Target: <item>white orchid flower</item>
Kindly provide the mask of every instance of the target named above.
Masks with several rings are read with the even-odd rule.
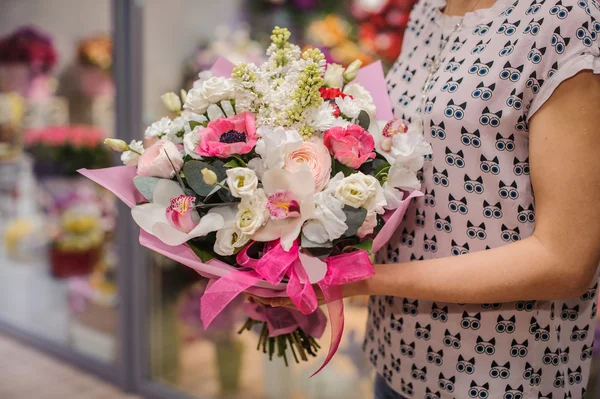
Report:
[[[181,188],[176,182],[166,179],[162,179],[157,183],[153,193],[153,202],[135,206],[131,211],[134,221],[145,231],[155,236],[169,246],[178,246],[194,238],[204,236],[213,231],[221,229],[224,225],[224,218],[216,212],[210,212],[202,218],[194,207],[195,197],[186,196]]]
[[[308,167],[302,167],[295,174],[283,169],[272,169],[265,172],[262,182],[264,190],[268,200],[266,205],[269,215],[269,221],[252,236],[252,240],[264,242],[281,239],[281,244],[284,250],[289,250],[299,235],[305,221],[316,217],[314,197],[314,189],[315,185],[313,175]]]
[[[388,179],[383,185],[384,195],[387,202],[386,209],[395,209],[399,207],[401,202],[403,199],[403,194],[399,189],[411,190],[414,189],[420,189],[421,183],[418,179],[415,172],[413,171],[398,165],[392,165],[388,173]]]

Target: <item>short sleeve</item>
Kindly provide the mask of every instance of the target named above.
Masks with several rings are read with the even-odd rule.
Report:
[[[538,42],[528,54],[529,61],[545,48],[541,56],[542,61],[534,76],[530,76],[526,86],[538,85],[539,89],[530,91],[531,95],[529,109],[527,113],[527,121],[531,118],[551,96],[558,86],[564,81],[574,76],[579,72],[588,70],[600,75],[600,9],[597,0],[564,0],[557,3],[547,1],[545,7],[545,18],[548,24],[540,29]]]

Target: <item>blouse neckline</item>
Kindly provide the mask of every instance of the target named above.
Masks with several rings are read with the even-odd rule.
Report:
[[[462,19],[462,27],[472,27],[478,24],[486,23],[492,20],[496,17],[500,16],[501,13],[507,9],[512,0],[497,0],[491,7],[477,10],[467,13],[463,16],[450,16],[443,13],[442,11],[447,5],[447,0],[431,0],[433,5],[434,13],[433,19],[435,23],[443,29],[447,29],[455,27]]]

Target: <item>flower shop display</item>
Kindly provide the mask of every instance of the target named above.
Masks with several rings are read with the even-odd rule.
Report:
[[[84,95],[90,98],[114,95],[114,86],[111,73],[113,64],[112,51],[113,44],[111,35],[102,34],[84,39],[79,43],[77,53],[77,62],[81,80],[81,89]]]
[[[104,167],[111,164],[111,154],[102,143],[106,136],[103,130],[93,126],[79,125],[69,125],[65,126],[53,126],[45,128],[36,128],[28,129],[25,133],[25,148],[35,159],[34,170],[37,177],[62,176],[75,176],[77,169],[85,167]]]
[[[27,26],[18,29],[11,34],[0,39],[0,91],[9,92],[14,91],[28,98],[37,99],[46,99],[54,92],[56,84],[50,73],[57,61],[57,55],[51,38],[48,34],[33,26]]]
[[[298,309],[268,308],[249,303],[244,309],[250,317],[242,330],[260,329],[259,349],[269,355],[298,361],[316,355],[327,318],[318,307],[314,284],[323,292],[328,308],[332,334],[330,347],[322,369],[331,359],[339,346],[343,329],[342,285],[370,277],[374,273],[369,255],[384,245],[400,222],[411,198],[421,195],[417,173],[431,149],[417,123],[409,125],[393,120],[381,63],[374,63],[362,69],[360,60],[344,68],[327,62],[319,49],[302,50],[290,42],[290,31],[275,27],[267,53],[268,60],[262,64],[217,62],[210,73],[202,74],[189,92],[164,94],[163,101],[169,110],[179,114],[175,119],[163,118],[146,129],[145,137],[158,139],[147,149],[136,141],[105,140],[109,146],[120,153],[125,166],[98,170],[80,170],[82,174],[110,190],[132,208],[132,217],[141,228],[140,243],[195,270],[212,281],[201,299],[201,314],[205,329],[224,308],[242,292],[265,297],[288,296]]]

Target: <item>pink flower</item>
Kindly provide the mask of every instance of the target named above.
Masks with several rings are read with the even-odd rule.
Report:
[[[300,206],[293,193],[289,190],[278,190],[268,196],[267,208],[270,214],[271,218],[278,220],[293,217],[300,217]]]
[[[138,162],[137,173],[140,176],[150,176],[164,178],[172,178],[176,172],[179,172],[183,166],[183,159],[177,146],[172,142],[164,140],[160,140],[144,151]]]
[[[191,232],[197,225],[197,221],[193,221],[195,197],[181,195],[178,197],[171,199],[170,205],[166,210],[166,217],[172,226],[185,233]]]
[[[338,126],[330,129],[324,134],[324,143],[336,160],[345,165],[354,169],[358,169],[367,160],[375,158],[374,148],[375,144],[372,136],[368,131],[357,125],[350,125],[346,128]]]
[[[234,154],[245,154],[251,151],[254,147],[257,141],[258,137],[256,133],[255,119],[253,114],[246,112],[227,118],[221,118],[215,119],[208,123],[207,127],[199,132],[199,144],[196,148],[196,152],[201,156],[226,158]]]
[[[292,173],[296,173],[302,165],[307,165],[312,173],[315,180],[315,192],[320,192],[327,184],[330,178],[331,170],[331,158],[328,150],[320,139],[316,139],[303,142],[300,148],[287,154],[285,158],[285,168]]]

